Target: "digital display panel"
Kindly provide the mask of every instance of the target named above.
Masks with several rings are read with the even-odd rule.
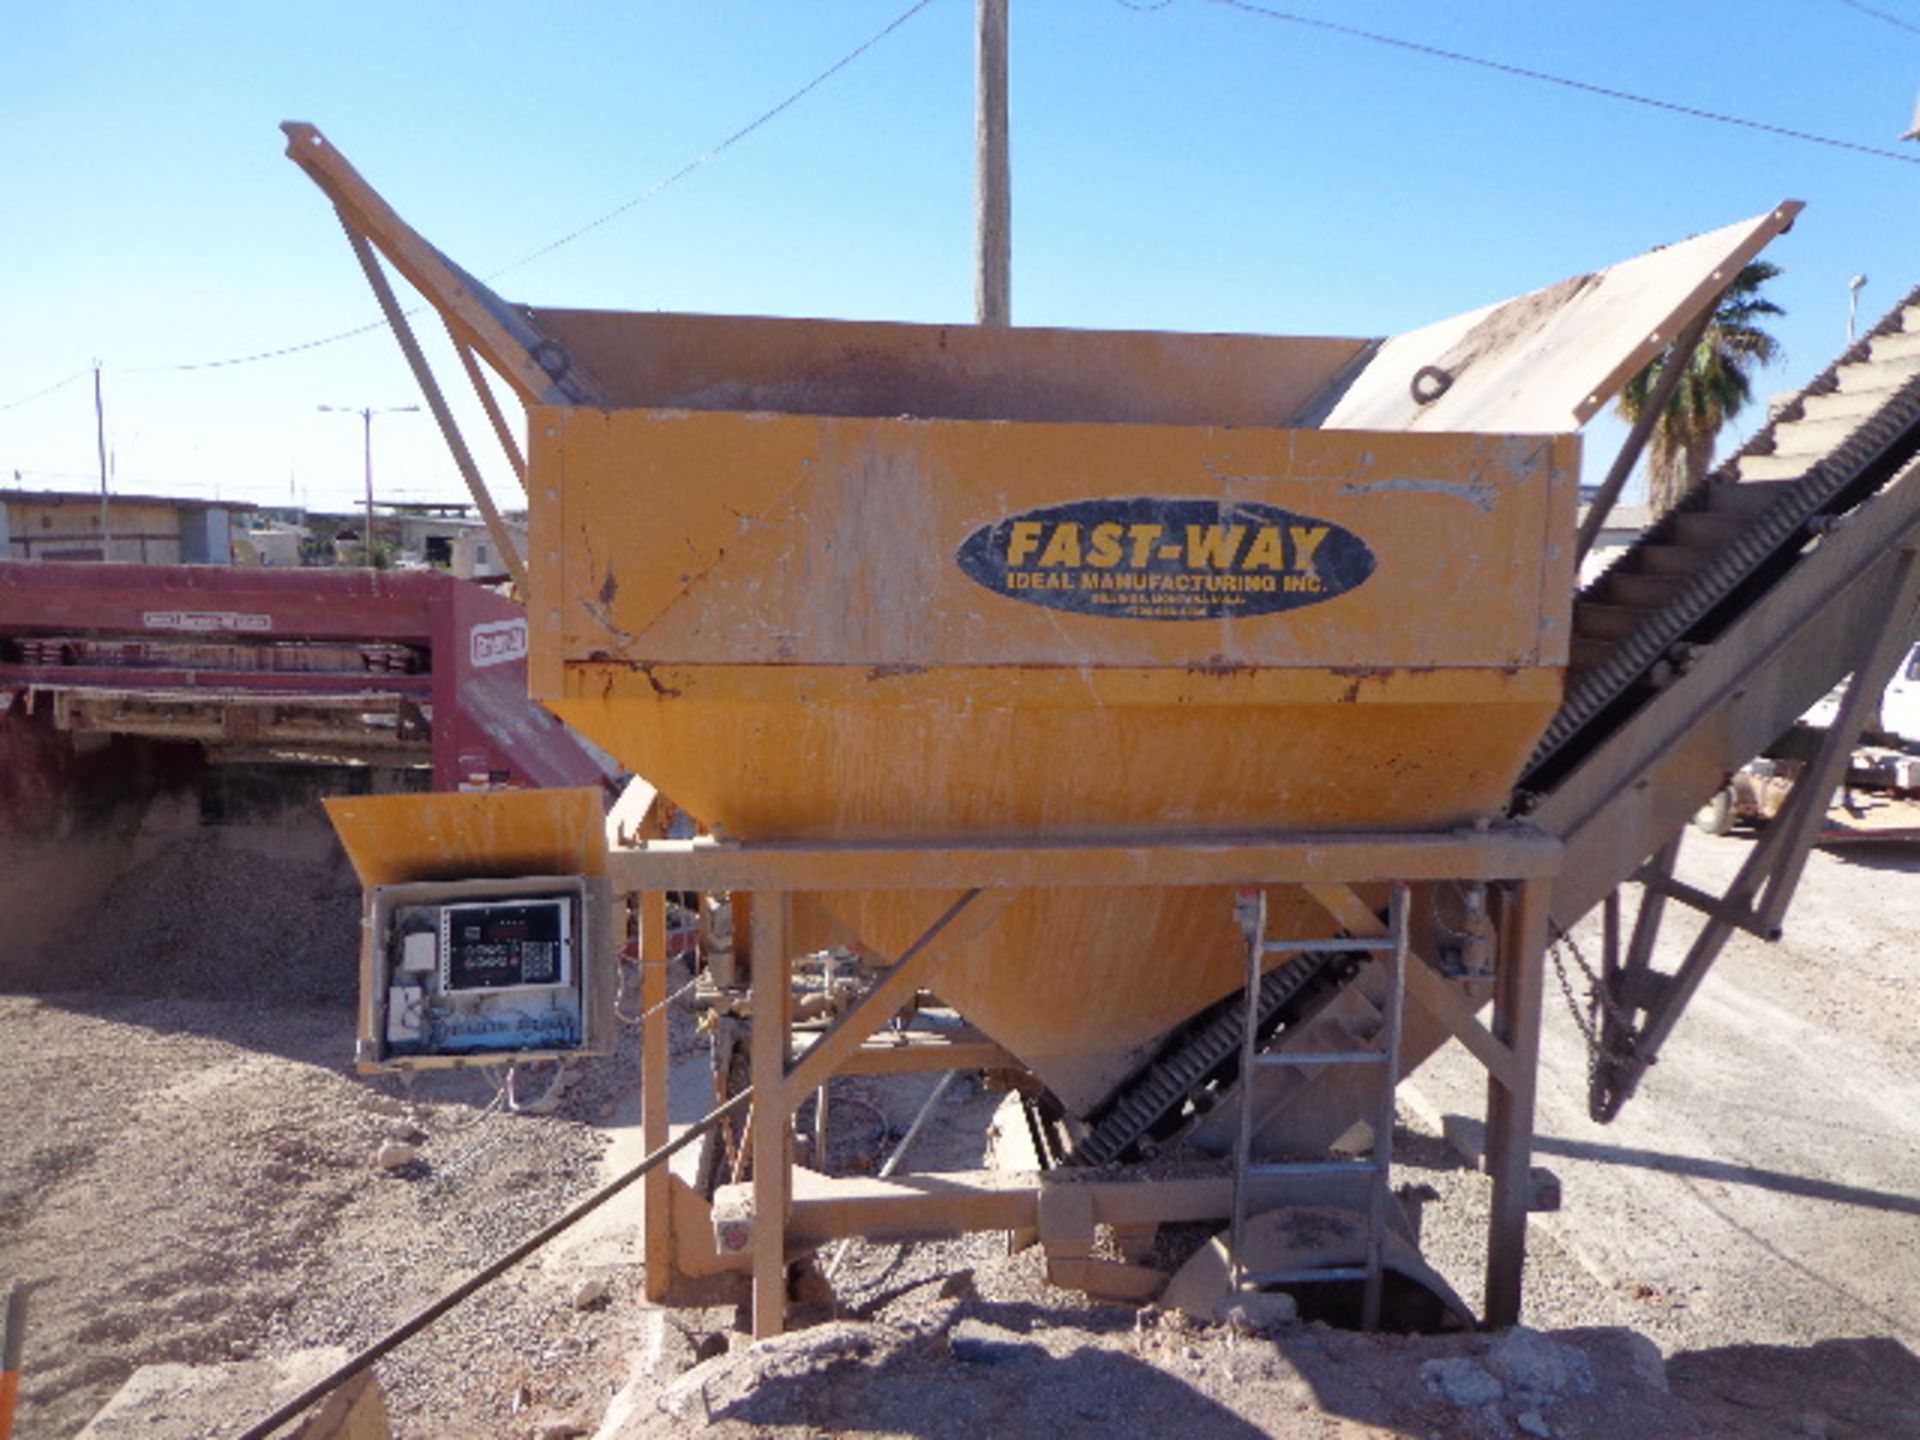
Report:
[[[568,985],[571,981],[568,901],[554,899],[445,906],[440,913],[441,989],[445,992],[495,991]]]

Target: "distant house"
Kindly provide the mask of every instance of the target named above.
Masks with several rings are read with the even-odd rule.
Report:
[[[270,568],[297,568],[303,564],[303,551],[311,537],[307,527],[274,522],[245,530],[243,540],[236,540],[236,563],[255,564]]]
[[[164,497],[111,495],[104,504],[99,493],[0,490],[0,556],[12,560],[113,561],[154,564],[196,564],[231,565],[233,558],[231,531],[235,510],[225,503]]]
[[[451,570],[459,579],[486,582],[506,580],[511,572],[491,533],[483,526],[459,535],[452,543]],[[522,556],[526,553],[528,540],[526,525],[507,519],[505,527]]]
[[[509,573],[496,544],[472,506],[464,503],[396,504],[379,522],[380,537],[397,543],[403,561],[417,561],[438,568],[450,569],[458,578],[484,581],[503,578]],[[523,519],[506,518],[506,525],[523,555],[526,548],[526,529]]]

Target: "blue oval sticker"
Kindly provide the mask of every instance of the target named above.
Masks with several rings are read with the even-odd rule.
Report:
[[[955,559],[968,577],[997,594],[1047,608],[1118,619],[1199,620],[1262,615],[1326,602],[1363,584],[1374,570],[1374,554],[1360,538],[1338,524],[1259,503],[1139,497],[1083,500],[1032,510],[979,528],[963,542]]]

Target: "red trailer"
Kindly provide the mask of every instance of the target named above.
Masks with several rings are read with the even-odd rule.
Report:
[[[12,762],[57,764],[49,733],[141,736],[196,743],[222,758],[430,767],[432,789],[613,785],[616,768],[527,698],[527,624],[523,607],[492,591],[437,572],[328,569],[258,570],[208,566],[157,566],[0,562],[0,741]]]

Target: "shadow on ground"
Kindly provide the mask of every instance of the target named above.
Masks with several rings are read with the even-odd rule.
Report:
[[[1799,1174],[1680,1153],[1536,1135],[1532,1144],[1536,1157],[1557,1156],[1603,1164],[1630,1167],[1751,1187],[1813,1200],[1920,1216],[1920,1197],[1893,1191],[1876,1190]],[[1485,1127],[1482,1121],[1450,1113],[1443,1118],[1449,1134],[1458,1135],[1461,1144],[1477,1153],[1485,1153]]]
[[[1773,1427],[1756,1433],[1822,1435],[1828,1440],[1893,1440],[1897,1437],[1920,1437],[1920,1360],[1903,1343],[1891,1338],[1867,1337],[1826,1340],[1804,1347],[1744,1345],[1698,1350],[1675,1355],[1667,1364],[1672,1393],[1692,1404],[1724,1406]]]

